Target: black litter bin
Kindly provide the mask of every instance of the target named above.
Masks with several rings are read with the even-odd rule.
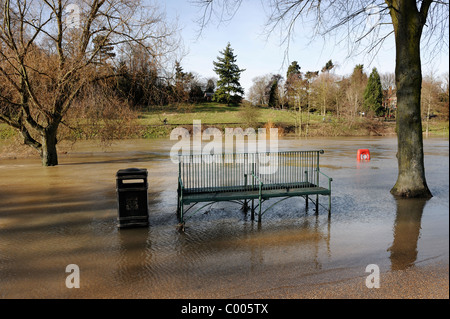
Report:
[[[118,200],[118,225],[120,228],[129,227],[135,227],[148,226],[148,184],[147,179],[148,173],[146,169],[130,168],[128,169],[123,169],[118,171],[116,175],[116,181]]]

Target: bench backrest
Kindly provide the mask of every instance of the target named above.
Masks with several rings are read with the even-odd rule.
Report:
[[[279,188],[286,187],[287,184],[294,184],[307,186],[307,183],[318,184],[319,154],[323,154],[323,150],[317,151],[303,151],[260,153],[207,154],[189,155],[183,155],[179,156],[179,179],[182,181],[184,189],[192,193],[214,191],[220,189],[220,191],[232,191],[241,190],[244,188],[253,189],[255,185],[259,183],[256,179],[262,181],[267,187],[274,188]]]

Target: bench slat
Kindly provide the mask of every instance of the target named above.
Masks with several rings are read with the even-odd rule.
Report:
[[[198,202],[210,202],[221,201],[240,200],[244,200],[259,199],[259,191],[249,190],[251,191],[220,192],[213,192],[193,194],[188,194],[183,197],[183,203],[188,204]],[[321,187],[310,187],[306,188],[292,189],[288,191],[272,190],[267,190],[261,194],[262,199],[268,199],[278,197],[287,197],[302,196],[319,194],[320,195],[330,195],[330,191],[328,189]]]

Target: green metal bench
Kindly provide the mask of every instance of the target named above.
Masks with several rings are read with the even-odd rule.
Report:
[[[319,195],[328,196],[328,213],[331,214],[331,185],[332,179],[320,171],[319,162],[319,154],[324,154],[323,150],[316,151],[305,151],[262,153],[179,155],[179,164],[177,214],[181,224],[185,222],[186,213],[199,203],[207,203],[197,208],[196,212],[216,202],[227,201],[239,203],[247,210],[251,201],[251,219],[254,220],[256,208],[258,211],[258,223],[266,211],[281,201],[294,196],[304,197],[308,208],[308,199],[315,203],[317,212],[319,208]],[[263,211],[262,206],[263,202],[275,197],[282,198]],[[321,178],[327,180],[327,187],[321,187],[319,183]],[[308,196],[316,195],[315,201]],[[185,210],[184,205],[192,205]]]

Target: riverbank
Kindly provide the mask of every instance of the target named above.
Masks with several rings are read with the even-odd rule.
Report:
[[[107,150],[110,145],[121,140],[152,139],[169,139],[172,131],[176,128],[182,127],[192,134],[194,120],[201,122],[202,130],[209,128],[217,128],[224,134],[226,128],[240,128],[244,130],[250,127],[256,131],[260,128],[277,128],[279,137],[297,138],[298,139],[315,138],[390,136],[396,136],[396,123],[392,120],[388,121],[363,117],[354,118],[338,117],[329,114],[324,117],[317,113],[303,114],[300,122],[298,113],[286,110],[229,106],[216,103],[207,103],[154,108],[140,112],[132,129],[123,131],[130,132],[125,136],[117,136],[113,135],[106,137],[98,136],[91,130],[85,134],[69,130],[66,126],[62,126],[59,135],[58,151],[60,156],[72,151],[75,141],[90,140],[98,144],[98,147]],[[38,157],[37,152],[30,147],[24,145],[19,133],[4,123],[0,123],[0,159],[31,157]],[[424,121],[423,126],[424,137],[440,137],[449,138],[449,122],[432,118],[427,125]]]
[[[227,128],[240,128],[245,129],[250,127],[255,129],[262,128],[277,128],[280,136],[292,136],[301,138],[351,136],[387,136],[395,134],[396,124],[394,120],[387,121],[382,118],[359,117],[355,118],[347,117],[338,117],[330,113],[325,116],[318,113],[300,113],[289,110],[265,108],[258,108],[246,106],[239,107],[213,103],[205,103],[203,104],[196,104],[156,107],[149,108],[139,112],[133,128],[127,131],[129,135],[114,137],[119,139],[136,138],[169,138],[170,134],[175,127],[183,127],[191,132],[194,120],[201,121],[203,129],[212,127],[217,128],[222,132]],[[433,118],[427,123],[423,121],[423,132],[430,136],[449,137],[449,122]],[[60,132],[60,140],[90,139],[101,138],[92,132],[84,134],[80,131],[74,132],[63,126]],[[5,124],[0,123],[0,141],[13,138],[18,136],[17,132]],[[428,133],[425,132],[428,126]]]

